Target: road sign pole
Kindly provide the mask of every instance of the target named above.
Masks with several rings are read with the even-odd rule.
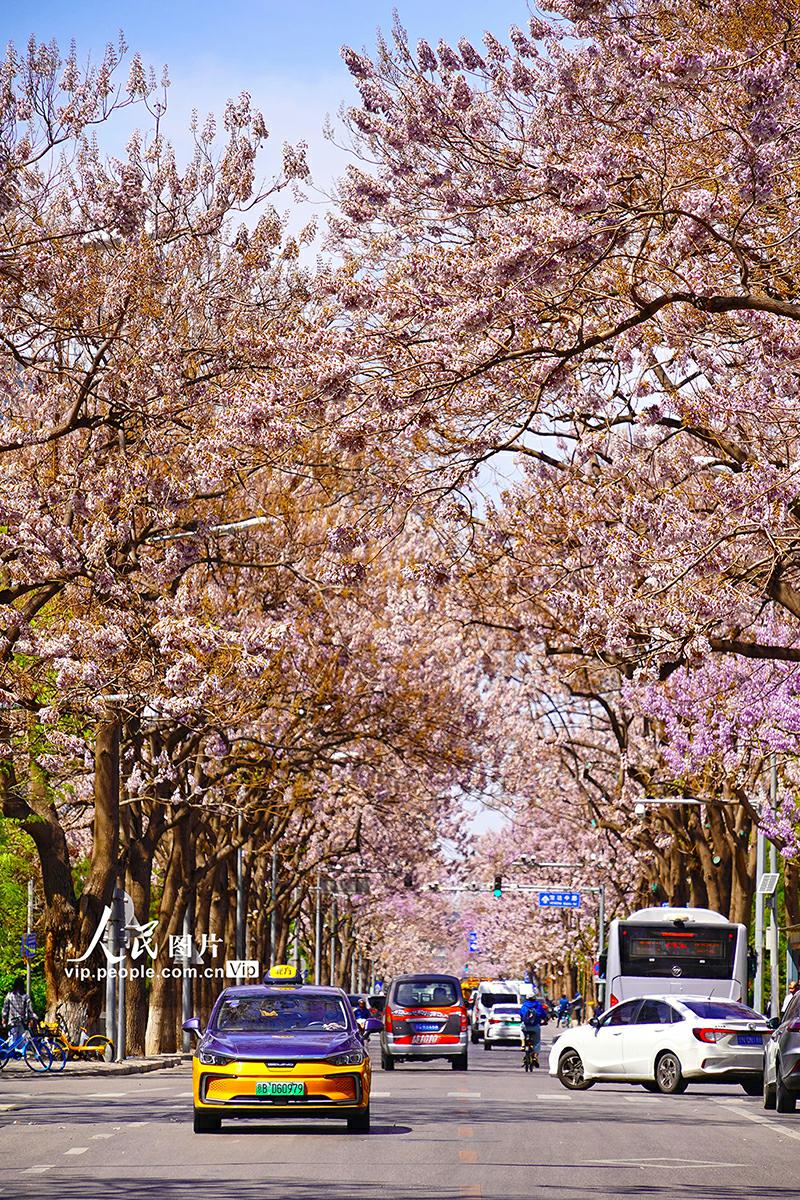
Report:
[[[755,898],[755,919],[754,942],[756,957],[756,969],[754,981],[753,1008],[761,1014],[763,997],[763,980],[764,976],[763,967],[764,905],[764,894],[757,890]],[[759,827],[757,831],[756,856],[756,880],[758,884],[765,872],[765,839],[763,833]]]
[[[31,957],[27,950],[30,944],[29,940],[33,930],[33,926],[34,884],[33,879],[29,879],[27,887],[27,919],[26,942],[26,990],[29,998],[31,991]]]

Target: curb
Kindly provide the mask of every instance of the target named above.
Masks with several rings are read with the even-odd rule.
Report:
[[[3,1074],[6,1079],[13,1080],[39,1078],[60,1080],[93,1077],[146,1074],[179,1066],[189,1056],[176,1055],[155,1059],[145,1059],[92,1065],[69,1062],[63,1071],[34,1073],[25,1068],[24,1073],[20,1070],[9,1072],[7,1067]],[[4,1106],[0,1106],[0,1111],[9,1111]]]

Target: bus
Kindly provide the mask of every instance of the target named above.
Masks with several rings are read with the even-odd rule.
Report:
[[[634,912],[626,920],[616,919],[610,923],[607,950],[600,962],[600,973],[605,976],[608,1008],[628,998],[657,994],[679,994],[725,998],[747,1003],[748,973],[748,944],[746,926],[734,924],[718,913],[705,908],[651,907]]]

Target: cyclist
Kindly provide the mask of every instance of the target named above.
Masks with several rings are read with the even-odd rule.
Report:
[[[566,994],[562,992],[558,1006],[558,1026],[567,1026],[570,1024],[571,1012],[571,1007],[570,1002]]]
[[[21,977],[17,977],[14,982],[10,991],[6,994],[2,1008],[2,1024],[7,1028],[9,1037],[12,1042],[21,1036],[23,1032],[31,1026],[35,1020],[35,1013]]]
[[[535,1067],[539,1068],[539,1060],[538,1056],[541,1044],[541,1026],[547,1018],[547,1011],[539,996],[533,996],[525,999],[521,1006],[520,1012],[521,1020],[521,1042],[524,1050],[530,1048],[533,1054],[533,1062]]]

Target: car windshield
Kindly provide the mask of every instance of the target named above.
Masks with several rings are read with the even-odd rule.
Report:
[[[460,997],[457,993],[455,983],[447,980],[418,980],[398,983],[394,998],[394,1003],[401,1007],[452,1006],[460,1002]]]
[[[516,1003],[517,998],[514,994],[504,993],[496,993],[486,992],[480,997],[480,1001],[483,1006],[488,1008],[492,1008],[496,1005],[507,1005]]]
[[[224,1000],[216,1016],[215,1027],[218,1031],[235,1032],[258,1032],[266,1035],[328,1031],[343,1031],[351,1028],[342,1002],[335,997],[320,995],[280,995],[268,994],[257,998],[233,997]]]
[[[764,1020],[759,1014],[749,1007],[733,1002],[706,1000],[683,1000],[682,1002],[689,1010],[702,1019],[721,1020]]]

